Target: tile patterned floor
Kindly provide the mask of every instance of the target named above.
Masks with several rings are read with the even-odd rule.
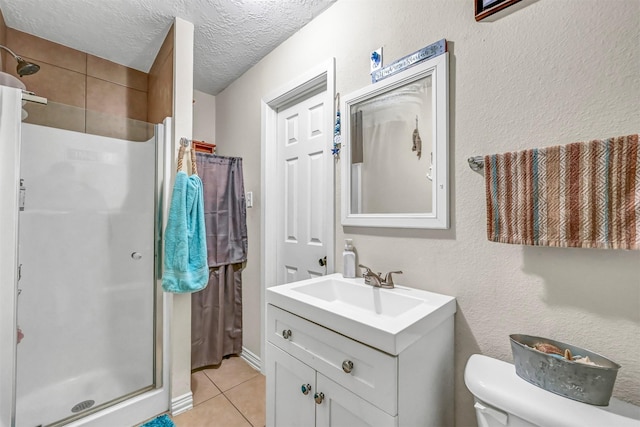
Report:
[[[194,403],[194,408],[172,418],[177,427],[265,427],[265,410],[266,406],[265,393],[265,377],[239,357],[231,357],[224,360],[218,368],[200,370],[192,374],[192,388]]]

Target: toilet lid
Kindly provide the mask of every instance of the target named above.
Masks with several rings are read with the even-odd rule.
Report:
[[[514,365],[482,355],[472,355],[466,365],[464,378],[467,388],[479,399],[497,408],[521,418],[533,424],[541,426],[593,426],[640,427],[640,407],[612,398],[606,407],[591,405],[566,398],[547,391],[525,381],[516,374]]]

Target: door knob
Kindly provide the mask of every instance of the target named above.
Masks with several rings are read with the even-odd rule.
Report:
[[[354,366],[352,361],[348,360],[344,360],[342,364],[342,368],[345,373],[351,373],[352,370]]]
[[[288,339],[290,338],[292,334],[291,330],[283,330],[282,333],[282,335],[284,339]]]
[[[131,254],[131,258],[135,260],[140,260],[142,258],[142,254],[141,254],[138,252],[134,252]]]
[[[324,394],[322,393],[315,393],[314,395],[314,399],[316,403],[316,404],[320,404],[323,402],[324,398]]]
[[[308,395],[311,390],[311,385],[309,384],[304,384],[301,386],[301,390],[303,394],[304,395]]]

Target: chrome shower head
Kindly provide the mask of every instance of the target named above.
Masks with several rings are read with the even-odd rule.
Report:
[[[17,68],[17,72],[21,77],[25,75],[30,75],[35,73],[39,71],[40,67],[39,65],[25,61],[22,57],[16,57],[18,63]]]
[[[0,44],[0,48],[4,49],[14,57],[18,63],[17,68],[17,72],[20,77],[26,75],[30,75],[36,73],[40,69],[39,65],[25,61],[23,58],[17,55],[10,49],[5,46],[1,45]]]

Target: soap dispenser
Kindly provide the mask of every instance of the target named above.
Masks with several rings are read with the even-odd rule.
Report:
[[[356,257],[352,243],[352,239],[345,239],[345,247],[343,253],[343,276],[346,278],[356,278]]]

